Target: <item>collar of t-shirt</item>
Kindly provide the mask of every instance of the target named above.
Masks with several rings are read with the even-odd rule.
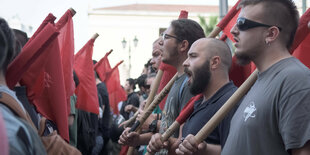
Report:
[[[220,98],[234,87],[234,85],[232,81],[229,82],[223,86],[210,98],[206,101],[202,103],[201,103],[203,100],[203,98],[200,99],[196,101],[194,105],[194,109],[195,109],[199,108],[204,107],[210,104],[216,103],[219,98],[220,100]]]

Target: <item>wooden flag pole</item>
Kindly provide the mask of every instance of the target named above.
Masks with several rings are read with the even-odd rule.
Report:
[[[195,136],[195,139],[196,137],[198,143],[202,142],[202,141],[208,137],[208,136],[214,129],[224,118],[230,111],[240,100],[248,91],[256,81],[258,72],[257,69],[247,78],[247,79],[237,90],[226,102],[215,114],[204,126]]]
[[[146,120],[159,103],[162,101],[169,92],[173,84],[177,78],[177,72],[173,77],[166,85],[147,108],[145,113],[142,116],[131,128],[129,132],[135,131],[139,131],[137,132],[140,133],[140,129],[142,125]],[[127,155],[132,155],[133,153],[134,147],[129,147],[128,152],[127,150]]]
[[[157,75],[156,73],[156,77],[153,83],[152,84],[151,90],[147,99],[146,103],[144,107],[144,110],[148,109],[147,108],[152,102],[153,101],[161,81],[163,75],[163,71],[162,70],[158,70]],[[139,112],[137,111],[134,115],[134,116],[129,119],[124,125],[124,127],[127,127],[135,121],[137,117]]]
[[[96,40],[99,35],[100,34],[96,33],[90,38]]]
[[[71,12],[71,13],[73,17],[76,13],[76,12],[73,8],[69,8],[69,9]]]

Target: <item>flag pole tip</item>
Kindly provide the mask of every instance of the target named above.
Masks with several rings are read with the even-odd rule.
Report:
[[[76,13],[76,12],[73,8],[69,8],[69,9],[71,12],[71,13],[73,17]]]
[[[92,39],[96,40],[99,35],[100,34],[96,33],[92,36]]]

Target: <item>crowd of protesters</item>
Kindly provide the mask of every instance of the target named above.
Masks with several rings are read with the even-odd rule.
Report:
[[[235,56],[241,65],[246,65],[253,61],[258,72],[257,79],[251,88],[241,100],[223,117],[206,138],[201,141],[195,136],[203,127],[220,109],[238,89],[230,77],[230,71],[234,62],[230,47],[224,41],[214,38],[207,38],[201,26],[193,20],[182,18],[171,21],[170,25],[158,38],[154,38],[152,53],[152,57],[143,67],[142,73],[136,77],[126,79],[123,89],[127,96],[125,100],[118,103],[115,110],[110,104],[108,85],[94,68],[94,73],[98,103],[98,114],[77,108],[77,94],[70,96],[70,111],[67,118],[62,118],[68,121],[68,127],[69,139],[67,140],[61,136],[56,122],[43,116],[29,97],[29,92],[23,84],[19,82],[11,90],[7,85],[6,73],[9,65],[18,56],[29,39],[26,33],[9,27],[6,21],[0,17],[0,154],[78,154],[95,155],[102,154],[106,155],[123,154],[132,151],[131,154],[206,154],[210,155],[221,154],[227,155],[264,154],[288,154],[297,155],[310,154],[310,69],[290,54],[290,49],[295,42],[294,37],[298,26],[299,16],[294,2],[290,0],[242,0],[237,7],[241,10],[235,25],[231,29],[235,47]],[[160,83],[167,83],[175,73],[176,78],[166,97],[161,103],[157,103],[149,116],[141,125],[141,130],[132,130],[136,120],[140,120],[149,113],[147,109],[156,89]],[[162,138],[191,104],[192,111],[181,125],[166,139]],[[76,88],[82,83],[74,69],[72,75]],[[155,82],[163,70],[163,76],[159,83]],[[93,60],[92,67],[100,62]],[[310,20],[305,25],[310,29]]]

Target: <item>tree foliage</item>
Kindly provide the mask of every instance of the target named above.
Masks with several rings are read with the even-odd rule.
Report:
[[[208,36],[212,30],[213,30],[216,25],[218,21],[218,16],[210,16],[209,19],[208,24],[205,17],[198,15],[199,21],[199,23],[203,29],[206,36]]]

